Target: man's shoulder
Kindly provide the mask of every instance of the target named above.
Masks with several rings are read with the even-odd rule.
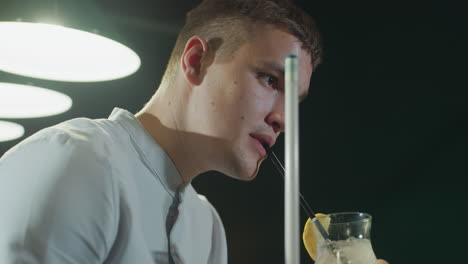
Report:
[[[58,185],[63,190],[79,189],[83,193],[89,193],[91,186],[113,192],[112,188],[114,181],[109,158],[112,149],[108,149],[105,137],[94,120],[85,118],[77,118],[43,129],[22,141],[4,154],[0,160],[0,172],[3,182],[19,188],[29,188],[32,182],[37,182],[35,189],[48,189]]]
[[[38,136],[49,137],[52,139],[63,140],[69,140],[78,144],[81,143],[88,143],[93,146],[105,143],[115,135],[113,131],[112,121],[107,119],[93,119],[81,117],[69,120],[48,128],[44,129],[38,133]]]
[[[39,144],[44,145],[44,152],[51,148],[66,149],[75,149],[87,150],[93,153],[106,156],[111,152],[110,147],[118,134],[112,131],[112,121],[105,119],[96,119],[82,118],[82,117],[65,121],[56,125],[42,129],[36,133],[22,141],[11,150],[26,148],[32,145]]]

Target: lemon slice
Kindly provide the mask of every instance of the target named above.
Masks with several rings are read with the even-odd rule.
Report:
[[[309,217],[304,227],[303,236],[303,242],[306,249],[310,256],[314,261],[316,260],[317,252],[317,244],[316,235],[314,230],[312,226],[313,225],[312,221]],[[320,217],[321,216],[327,216],[324,214],[318,213],[314,215],[321,218],[319,218],[320,223],[321,223],[325,230],[329,230],[328,229],[330,222],[330,217]]]

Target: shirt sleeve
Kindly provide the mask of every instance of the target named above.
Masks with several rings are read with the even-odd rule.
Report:
[[[51,130],[32,137],[21,143],[5,154],[0,160],[0,264],[17,263],[59,263],[64,264],[103,263],[111,247],[117,227],[115,188],[107,158],[95,152],[85,137],[80,137]]]

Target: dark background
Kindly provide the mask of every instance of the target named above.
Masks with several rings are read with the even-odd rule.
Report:
[[[466,84],[468,35],[465,9],[438,1],[426,1],[424,5],[410,5],[404,2],[378,3],[360,1],[344,4],[324,4],[319,1],[296,1],[315,17],[324,39],[325,49],[324,62],[312,76],[309,98],[300,107],[301,165],[301,190],[316,212],[363,211],[373,215],[372,243],[377,256],[395,264],[434,263],[458,263],[463,262],[468,233],[466,229],[467,207],[466,183],[463,178],[467,176],[467,97]],[[17,76],[0,71],[0,82],[32,84],[62,92],[72,97],[74,104],[71,110],[61,115],[45,118],[11,120],[24,126],[27,132],[22,139],[0,143],[0,155],[26,137],[43,128],[74,117],[104,118],[108,116],[114,107],[120,107],[136,113],[151,96],[158,85],[178,31],[183,23],[185,13],[200,1],[120,0],[72,1],[55,1],[58,16],[79,23],[86,30],[99,29],[102,34],[112,37],[128,45],[140,55],[143,64],[135,75],[119,80],[95,83],[77,83],[55,82]],[[209,199],[221,215],[227,232],[230,263],[284,263],[283,208],[283,182],[267,160],[257,178],[249,183],[236,181],[216,173],[208,173],[192,181],[195,188]],[[29,8],[24,14],[48,13],[52,1],[0,1],[0,20],[15,19],[19,11],[18,2]],[[282,136],[274,151],[283,158]],[[302,263],[313,263],[306,254],[302,248]],[[302,215],[301,224],[307,219]]]

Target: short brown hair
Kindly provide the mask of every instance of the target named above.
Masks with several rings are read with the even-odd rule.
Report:
[[[312,65],[314,70],[322,61],[322,51],[323,49],[320,35],[316,25],[312,17],[289,0],[204,0],[201,4],[187,13],[186,22],[179,34],[164,75],[164,79],[171,78],[175,75],[179,62],[187,41],[194,35],[199,35],[207,40],[210,45],[215,39],[221,39],[222,43],[219,49],[220,53],[225,51],[232,52],[236,50],[243,42],[247,41],[248,26],[255,24],[265,24],[272,25],[289,33],[297,38],[302,44],[302,48],[309,52],[312,58]]]

